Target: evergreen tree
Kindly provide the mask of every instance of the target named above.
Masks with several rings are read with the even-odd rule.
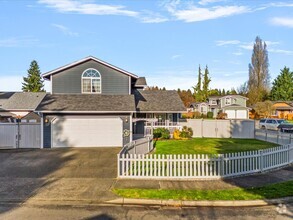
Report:
[[[225,89],[222,89],[221,95],[224,96],[226,95],[226,93]]]
[[[279,100],[280,101],[292,101],[293,99],[293,72],[290,72],[290,69],[286,67],[283,68],[280,73],[274,81],[270,96],[271,98],[271,100],[275,101]]]
[[[198,71],[198,81],[195,87],[193,87],[194,91],[194,95],[195,99],[197,102],[202,102],[203,100],[202,93],[202,89],[201,85],[202,83],[201,79],[202,75],[200,64],[199,66]]]
[[[44,87],[44,83],[41,77],[41,74],[37,61],[33,60],[30,65],[30,67],[28,71],[28,75],[27,77],[23,77],[22,90],[25,92],[43,92],[45,91],[43,87]]]
[[[255,43],[254,44],[251,62],[249,65],[249,70],[248,91],[248,97],[251,104],[254,104],[260,101],[263,101],[267,94],[268,94],[270,85],[269,65],[267,47],[265,42],[263,43],[260,37],[256,37]]]
[[[202,93],[203,101],[206,101],[208,99],[209,93],[209,85],[211,81],[210,77],[209,76],[208,66],[206,66],[203,78]]]

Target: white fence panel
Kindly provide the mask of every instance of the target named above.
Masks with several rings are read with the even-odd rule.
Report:
[[[255,123],[253,120],[221,120],[199,119],[185,119],[180,121],[180,125],[183,126],[191,127],[193,130],[193,137],[209,137],[216,138],[214,137],[223,138],[249,138],[253,139],[254,137]]]
[[[19,148],[40,148],[41,144],[41,124],[31,124],[27,123],[23,124],[24,123],[20,124],[20,135]]]
[[[17,124],[13,123],[1,123],[0,126],[0,148],[16,148],[17,146]]]
[[[118,177],[121,178],[144,179],[212,179],[224,177],[230,177],[260,172],[273,169],[287,165],[293,162],[293,145],[286,145],[278,147],[263,150],[244,152],[232,153],[220,155],[152,155],[148,155],[136,154],[132,155],[126,154],[118,154]]]

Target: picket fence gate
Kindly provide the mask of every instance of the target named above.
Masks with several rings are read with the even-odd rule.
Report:
[[[230,177],[266,171],[287,165],[293,162],[293,145],[285,145],[277,147],[262,150],[234,153],[211,155],[200,154],[188,155],[176,155],[136,154],[117,154],[118,164],[118,178],[143,179],[214,179],[226,177]]]

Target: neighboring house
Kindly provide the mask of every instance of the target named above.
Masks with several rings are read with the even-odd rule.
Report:
[[[213,112],[213,116],[216,117],[219,112],[222,111],[222,112],[227,114],[227,119],[248,119],[249,113],[249,109],[246,105],[247,98],[243,96],[239,95],[228,95],[224,96],[211,96],[208,98],[208,102],[196,103],[191,103],[190,108],[201,113],[202,114],[207,114],[207,112]]]
[[[57,147],[120,147],[133,140],[133,134],[144,134],[146,126],[151,122],[151,125],[160,124],[163,126],[178,123],[179,114],[186,111],[186,109],[176,91],[151,91],[143,90],[147,85],[144,77],[139,77],[129,72],[117,67],[91,56],[53,70],[42,75],[45,80],[51,80],[52,92],[45,97],[36,110],[42,117],[42,147],[46,148]]]
[[[40,117],[34,113],[33,113],[44,97],[45,97],[46,93],[44,92],[39,92],[35,93],[29,92],[1,92],[0,95],[0,120],[3,122],[11,122],[15,121],[16,118],[20,119],[24,122],[29,122],[31,119],[31,122],[38,122],[40,121]],[[29,116],[28,115],[32,115],[32,118]],[[26,117],[26,119],[22,118]]]
[[[293,102],[285,101],[275,101],[273,105],[273,107],[275,110],[275,115],[273,115],[279,117],[277,118],[287,119],[291,118],[293,114]]]

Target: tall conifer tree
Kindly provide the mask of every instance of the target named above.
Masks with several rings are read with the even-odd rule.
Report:
[[[41,74],[37,61],[33,60],[30,65],[30,67],[27,72],[28,72],[28,76],[27,77],[23,77],[22,90],[25,92],[43,92],[45,91],[43,87],[44,87],[44,83],[41,77]]]

